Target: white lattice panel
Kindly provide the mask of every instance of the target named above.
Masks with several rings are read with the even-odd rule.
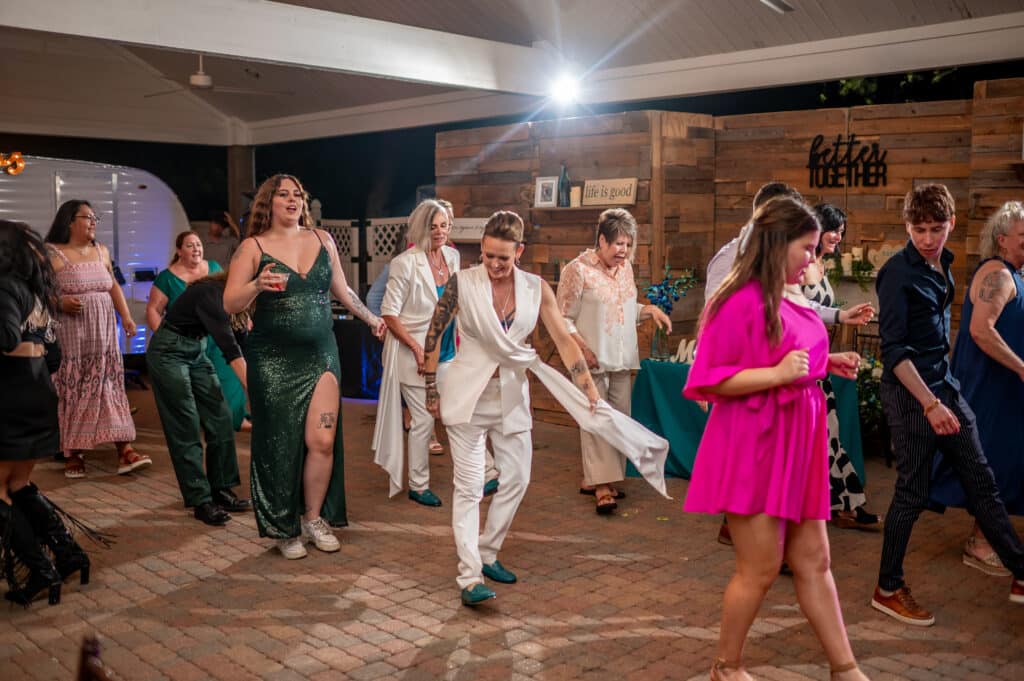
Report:
[[[407,217],[393,217],[391,218],[375,218],[368,220],[366,232],[367,238],[367,251],[369,258],[367,265],[367,272],[368,282],[373,282],[383,269],[384,265],[390,261],[391,256],[395,251],[395,242],[401,229],[405,226],[407,221]]]
[[[331,234],[338,248],[340,262],[350,288],[358,292],[361,284],[358,273],[358,263],[352,260],[359,255],[358,232],[358,220],[345,220],[331,219],[321,221],[319,226]]]

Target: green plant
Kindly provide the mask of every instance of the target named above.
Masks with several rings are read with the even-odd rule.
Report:
[[[871,278],[871,274],[874,270],[874,265],[865,258],[857,260],[853,260],[851,264],[851,275],[860,287],[862,291],[868,291]]]
[[[863,358],[857,375],[858,399],[858,408],[863,438],[869,441],[881,438],[885,422],[880,395],[880,381],[882,370],[881,360],[870,355]]]

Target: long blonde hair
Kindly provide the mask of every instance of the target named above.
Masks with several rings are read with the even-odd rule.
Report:
[[[293,175],[285,174],[276,174],[264,181],[257,190],[251,208],[248,224],[248,236],[257,236],[269,230],[271,226],[272,217],[271,213],[273,196],[285,179],[294,182],[303,195],[303,205],[299,225],[311,229],[315,226],[309,212],[309,204],[308,195],[299,179]]]
[[[726,300],[752,279],[760,283],[763,297],[766,329],[769,342],[776,346],[781,339],[782,333],[779,311],[785,279],[785,273],[789,243],[812,231],[821,231],[814,213],[801,201],[787,196],[770,200],[757,209],[752,217],[750,230],[740,242],[738,254],[728,275],[712,296],[701,316],[699,324],[700,329],[715,314]]]

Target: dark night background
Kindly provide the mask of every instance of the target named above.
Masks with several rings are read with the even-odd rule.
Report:
[[[416,186],[434,183],[434,137],[438,131],[511,123],[528,119],[517,115],[383,132],[264,145],[254,150],[257,182],[276,172],[290,172],[300,177],[311,194],[322,202],[324,218],[390,217],[409,214],[414,206]],[[840,81],[691,97],[612,104],[569,110],[539,112],[534,119],[647,109],[726,115],[917,101],[972,99],[975,81],[1024,76],[1024,60],[916,73],[912,78],[899,74],[863,79],[866,87],[843,95]],[[18,150],[31,155],[92,161],[137,167],[152,172],[169,185],[181,201],[190,219],[199,220],[228,205],[226,151],[223,147],[0,133],[0,149]]]

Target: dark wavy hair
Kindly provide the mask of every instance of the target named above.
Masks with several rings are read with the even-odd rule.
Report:
[[[57,315],[57,299],[55,277],[43,239],[25,223],[0,219],[0,276],[10,277],[20,281],[26,285],[32,295],[38,298],[51,315]]]
[[[847,214],[840,207],[827,203],[818,203],[813,209],[816,217],[821,227],[822,235],[827,232],[837,231],[847,223]],[[822,252],[822,240],[820,239],[815,252],[819,257]]]
[[[91,204],[84,200],[74,199],[65,202],[60,206],[55,216],[49,231],[44,240],[49,243],[66,244],[70,242],[70,226],[74,219],[80,207],[84,205],[92,208]]]
[[[200,239],[202,245],[202,240],[199,234],[193,230],[189,229],[181,232],[176,236],[175,243],[175,253],[170,262],[172,265],[179,261],[180,257],[177,251],[181,249],[185,239],[189,236],[195,236]]]
[[[782,329],[779,311],[785,280],[785,271],[789,244],[810,232],[816,232],[821,229],[812,210],[801,201],[791,197],[786,196],[771,200],[756,210],[752,219],[752,232],[747,240],[745,250],[738,254],[730,272],[708,302],[699,322],[700,329],[716,313],[727,299],[751,280],[758,280],[763,294],[766,330],[769,342],[773,347],[781,341]]]
[[[315,228],[310,214],[308,195],[299,179],[293,175],[285,174],[276,174],[264,181],[257,190],[250,210],[250,214],[247,223],[248,231],[247,236],[255,237],[270,229],[272,222],[271,212],[273,197],[283,181],[288,180],[294,182],[303,195],[302,215],[299,220],[299,225],[311,229]]]

